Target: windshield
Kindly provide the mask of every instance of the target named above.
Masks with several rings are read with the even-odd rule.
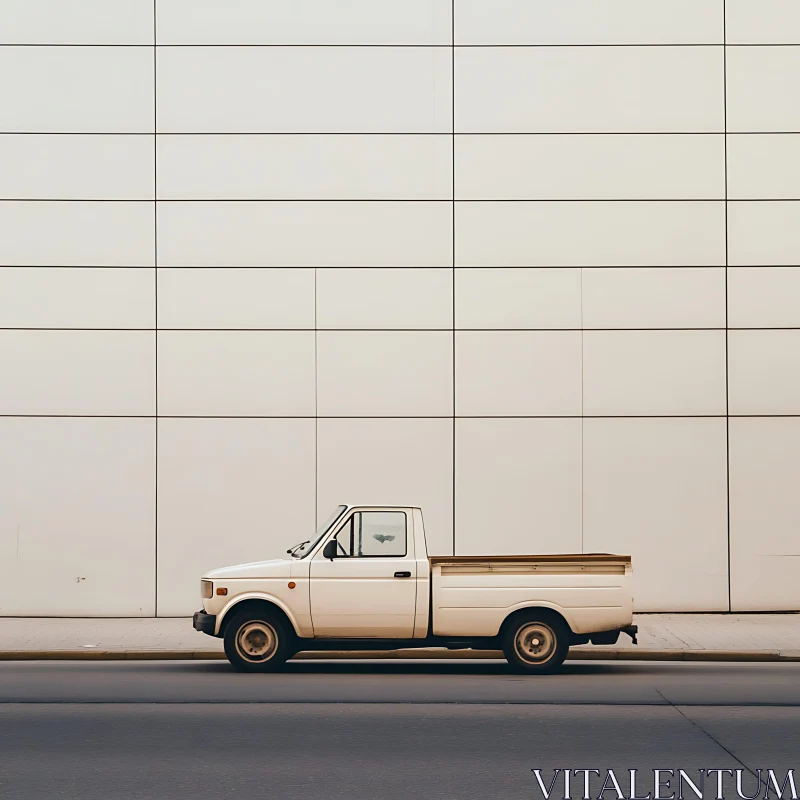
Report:
[[[298,549],[293,553],[293,557],[299,558],[303,558],[314,549],[319,542],[342,515],[346,510],[347,506],[341,505],[336,508],[327,519],[317,530],[311,541]]]

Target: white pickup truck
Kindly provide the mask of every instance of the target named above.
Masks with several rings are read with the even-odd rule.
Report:
[[[204,609],[194,614],[194,629],[224,639],[226,656],[237,670],[252,672],[275,671],[300,650],[380,650],[439,647],[453,649],[502,650],[512,667],[527,674],[553,672],[564,662],[570,644],[614,644],[622,631],[636,641],[636,626],[632,625],[631,557],[605,554],[428,557],[421,508],[341,504],[311,539],[288,549],[288,558],[237,565],[207,572],[200,581]]]

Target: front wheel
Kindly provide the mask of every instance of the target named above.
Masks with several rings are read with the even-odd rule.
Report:
[[[227,658],[237,671],[246,672],[272,672],[280,670],[291,655],[289,635],[283,622],[278,616],[268,611],[245,611],[232,619],[226,627],[224,637],[224,647]]]
[[[554,672],[564,663],[569,647],[569,631],[565,623],[556,615],[538,612],[517,616],[506,627],[503,637],[503,651],[510,665],[515,671],[531,674],[546,674]]]

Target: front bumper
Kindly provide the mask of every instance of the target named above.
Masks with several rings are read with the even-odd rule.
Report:
[[[207,614],[205,611],[199,611],[194,613],[193,618],[193,626],[195,630],[214,636],[216,629],[216,615]]]

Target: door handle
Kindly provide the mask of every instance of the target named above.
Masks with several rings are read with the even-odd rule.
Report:
[[[410,578],[411,576],[411,572],[409,571],[398,571],[394,573],[394,577],[397,578]]]

